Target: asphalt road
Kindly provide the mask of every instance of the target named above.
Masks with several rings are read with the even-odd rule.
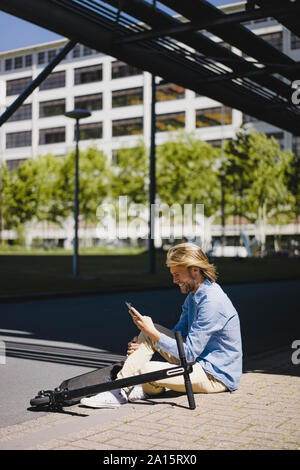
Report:
[[[151,316],[154,321],[171,328],[178,319],[185,296],[176,289],[120,293],[113,294],[0,303],[0,427],[23,422],[41,414],[30,410],[29,402],[39,390],[56,387],[65,379],[116,362],[126,354],[127,342],[139,332],[132,322],[124,301],[130,301],[142,314]],[[273,282],[222,286],[239,312],[241,322],[244,354],[248,356],[290,344],[294,339],[298,339],[300,330],[299,303],[299,295],[300,281]],[[6,350],[5,364],[1,355],[1,344]]]

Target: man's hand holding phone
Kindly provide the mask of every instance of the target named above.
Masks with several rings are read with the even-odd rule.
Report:
[[[141,331],[152,339],[157,342],[158,341],[160,337],[160,333],[155,327],[151,318],[152,317],[141,315],[130,303],[126,302],[126,304],[129,308],[129,312],[135,324]]]

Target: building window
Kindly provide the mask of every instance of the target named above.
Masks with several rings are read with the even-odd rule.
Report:
[[[80,125],[79,132],[79,139],[81,140],[96,139],[101,139],[102,137],[102,124],[103,123],[99,122],[98,123],[82,124]],[[74,141],[76,138],[76,131],[74,131]]]
[[[292,151],[296,156],[300,156],[300,137],[298,136],[293,136],[292,139]]]
[[[18,159],[6,160],[6,163],[8,171],[13,171],[11,170],[17,169],[20,164],[20,163],[24,163],[26,161],[25,157],[24,159]]]
[[[59,100],[54,100],[42,102],[40,102],[39,107],[39,117],[41,118],[54,116],[64,114],[65,110],[65,99],[61,99]]]
[[[58,88],[65,87],[65,71],[61,71],[63,72],[54,72],[49,75],[41,84],[38,89],[42,91],[45,90]]]
[[[135,105],[144,103],[143,102],[143,89],[144,88],[140,87],[139,88],[135,88],[122,90],[118,90],[112,91],[112,107],[118,107]]]
[[[269,139],[270,138],[274,137],[277,141],[280,146],[281,149],[284,149],[284,133],[282,132],[277,132],[273,133],[266,133],[266,135]]]
[[[185,115],[184,111],[179,113],[174,113],[170,114],[158,115],[156,117],[156,131],[159,132],[165,132],[172,129],[182,128],[185,127]]]
[[[23,66],[23,56],[19,56],[14,58],[14,68],[17,69],[22,68]]]
[[[163,84],[161,85],[157,85],[156,88],[156,101],[164,101],[182,99],[185,97],[185,89],[182,87],[178,85],[174,84]]]
[[[244,114],[243,115],[243,124],[244,124],[255,122],[259,120],[255,117],[250,115]]]
[[[222,140],[210,140],[205,142],[208,142],[206,143],[214,147],[221,147],[222,145]]]
[[[76,85],[94,82],[103,80],[102,79],[102,65],[100,64],[98,65],[92,66],[75,69],[74,83]]]
[[[16,110],[8,120],[7,122],[17,121],[24,120],[28,120],[32,118],[32,105],[30,104],[23,104]]]
[[[300,37],[295,35],[295,34],[291,32],[291,49],[300,49]]]
[[[10,148],[23,147],[31,146],[31,131],[22,131],[24,132],[20,132],[8,133],[6,135],[6,148]]]
[[[75,107],[76,108],[84,109],[87,110],[91,111],[100,110],[102,109],[102,93],[97,94],[89,95],[75,97],[74,101]]]
[[[28,55],[24,56],[19,56],[12,58],[6,59],[5,62],[5,69],[6,71],[15,69],[19,69],[25,67],[23,66],[28,67],[32,66],[32,55]]]
[[[39,132],[39,145],[52,144],[56,143],[65,142],[65,128],[63,127],[58,127],[60,128],[41,129]]]
[[[222,125],[222,107],[215,108],[210,108],[206,109],[196,110],[196,127],[199,128],[204,127],[217,126]],[[232,109],[224,106],[224,125],[232,124]]]
[[[6,95],[9,96],[21,93],[31,82],[32,81],[32,77],[25,77],[27,78],[23,78],[14,80],[8,80],[6,83]]]
[[[57,53],[56,49],[52,50],[50,50],[47,52],[48,58],[48,62],[49,62],[55,57]]]
[[[5,60],[5,71],[12,70],[12,60],[13,59],[9,58]]]
[[[222,147],[222,140],[220,139],[216,139],[218,140],[210,140],[206,141],[207,143],[208,144],[214,147]],[[231,138],[227,138],[223,140],[227,142],[228,142],[232,140]]]
[[[93,50],[90,48],[86,46],[83,46],[83,56],[88,56],[93,54]]]
[[[117,136],[134,135],[142,134],[143,132],[143,119],[141,116],[140,118],[136,118],[112,121],[112,133],[113,137]]]
[[[45,62],[45,52],[43,51],[41,52],[39,52],[38,55],[38,64],[44,64]]]
[[[32,65],[32,55],[26,55],[25,58],[25,67],[31,67]]]
[[[87,46],[81,45],[82,44],[78,44],[73,48],[72,52],[72,56],[73,58],[77,58],[83,56],[88,56],[100,53],[98,51]]]
[[[76,44],[76,45],[73,49],[72,54],[73,58],[81,57],[80,56],[80,48],[81,48],[80,44]]]
[[[112,68],[111,72],[112,78],[113,79],[131,76],[135,75],[139,75],[143,73],[141,70],[134,66],[132,66],[123,62],[119,61],[114,61],[116,62],[112,62]]]
[[[282,45],[283,41],[282,36],[282,32],[277,32],[275,33],[260,35],[260,38],[264,39],[266,41],[275,48],[279,50],[282,50]]]

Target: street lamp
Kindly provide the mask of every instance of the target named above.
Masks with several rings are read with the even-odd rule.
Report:
[[[151,82],[151,128],[150,151],[150,168],[149,205],[149,245],[148,249],[149,259],[149,273],[154,275],[155,271],[155,259],[154,234],[155,230],[154,226],[155,222],[155,194],[156,190],[155,171],[155,161],[156,157],[155,153],[155,137],[156,115],[155,111],[156,97],[156,77],[152,73]]]
[[[155,207],[156,185],[156,144],[155,140],[156,128],[156,112],[155,108],[156,102],[156,86],[165,84],[170,82],[162,79],[156,83],[156,76],[152,73],[151,82],[151,118],[150,153],[150,168],[149,175],[150,179],[149,192],[149,233],[148,237],[149,245],[148,257],[149,263],[148,271],[150,274],[154,274],[156,270],[155,257],[155,247],[154,243],[155,229]]]
[[[225,235],[225,172],[224,151],[224,124],[225,118],[224,114],[225,114],[224,104],[222,104],[221,117],[222,134],[221,143],[221,217],[222,223],[221,221],[222,227],[222,254],[224,257]]]
[[[75,183],[74,206],[74,219],[75,223],[74,234],[74,239],[73,262],[73,277],[77,277],[78,273],[78,222],[79,206],[78,202],[79,186],[79,133],[79,123],[80,119],[89,117],[92,114],[88,111],[83,109],[76,109],[64,113],[65,116],[76,120],[76,126],[75,130],[76,140],[75,165]]]

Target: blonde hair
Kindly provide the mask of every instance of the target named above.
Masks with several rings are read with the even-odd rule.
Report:
[[[167,254],[167,259],[166,264],[168,267],[175,266],[180,266],[189,268],[192,267],[199,267],[202,275],[206,278],[210,280],[211,282],[215,282],[217,278],[216,270],[214,265],[210,263],[207,257],[203,251],[196,245],[192,243],[181,243],[170,248]]]

